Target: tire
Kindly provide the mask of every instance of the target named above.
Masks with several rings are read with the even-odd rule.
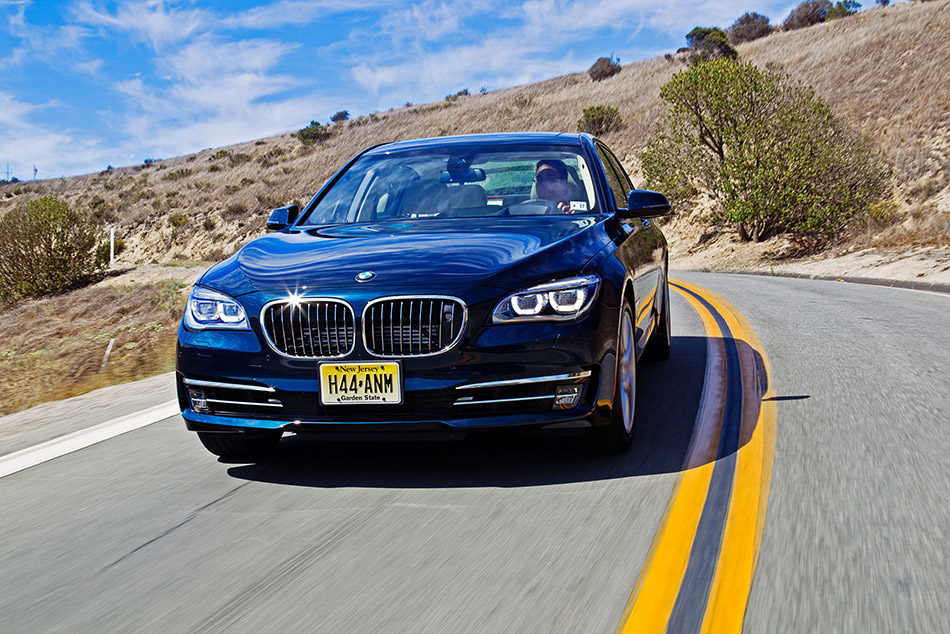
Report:
[[[636,346],[633,314],[629,305],[625,305],[622,311],[617,344],[617,364],[613,402],[610,422],[607,426],[593,427],[589,430],[589,437],[592,448],[601,453],[615,454],[625,451],[632,443],[633,435],[636,399]]]
[[[277,432],[246,436],[242,434],[206,432],[197,432],[199,439],[205,448],[213,454],[226,459],[251,459],[261,457],[272,451],[277,445],[283,433]]]
[[[670,295],[668,279],[664,278],[663,289],[663,306],[658,316],[656,325],[644,351],[644,358],[653,361],[660,361],[669,358],[671,349]]]

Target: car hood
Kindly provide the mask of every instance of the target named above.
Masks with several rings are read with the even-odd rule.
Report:
[[[442,286],[475,284],[511,288],[566,273],[578,272],[607,241],[600,218],[563,216],[486,219],[424,219],[395,222],[337,225],[272,233],[250,242],[236,254],[208,271],[198,283],[235,295],[256,291],[310,289],[354,286],[356,275],[369,271],[375,273],[371,285],[387,287],[421,285],[435,290]]]

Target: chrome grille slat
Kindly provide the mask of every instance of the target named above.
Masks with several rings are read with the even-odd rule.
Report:
[[[428,323],[429,329],[428,327],[429,337],[429,352],[431,352],[431,335],[433,327],[432,314],[435,302],[435,300],[430,300],[429,305],[429,318]]]
[[[338,358],[348,355],[355,348],[355,318],[351,307],[342,300],[319,298],[300,298],[269,302],[261,311],[261,325],[269,345],[280,354],[294,358]]]
[[[323,357],[324,351],[322,344],[318,339],[315,347],[312,334],[315,329],[319,330],[319,315],[317,312],[316,327],[313,314],[313,305],[309,302],[307,306],[308,322],[310,330],[311,355],[316,357],[318,354]]]
[[[338,305],[334,305],[333,318],[333,324],[334,344],[339,348],[339,333],[338,310]]]
[[[455,298],[439,296],[396,296],[373,300],[364,308],[362,324],[364,346],[371,355],[378,357],[404,357],[427,356],[441,353],[455,345],[461,337],[467,318],[467,309],[461,301]]]
[[[442,302],[439,306],[439,347],[442,348],[442,322],[445,315],[445,302]]]
[[[404,354],[403,353],[403,345],[404,341],[403,334],[403,312],[404,302],[399,302],[399,329],[398,338],[400,351],[399,349],[400,355]]]

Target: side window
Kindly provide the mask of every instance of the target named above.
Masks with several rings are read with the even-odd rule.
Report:
[[[608,148],[603,148],[612,166],[616,172],[621,182],[624,186],[624,205],[629,191],[635,188],[631,180],[620,162],[612,152]]]
[[[617,173],[616,168],[611,161],[612,157],[604,147],[598,145],[597,150],[606,175],[608,185],[614,198],[614,208],[626,208],[628,190],[623,178]],[[620,174],[624,173],[621,170]]]

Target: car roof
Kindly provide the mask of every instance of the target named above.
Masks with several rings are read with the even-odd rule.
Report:
[[[497,133],[462,135],[419,139],[387,143],[368,150],[367,154],[375,155],[429,148],[446,148],[470,146],[481,146],[520,145],[528,144],[537,145],[566,146],[564,145],[581,146],[581,139],[590,135],[575,133],[539,132],[516,132],[514,133]]]

